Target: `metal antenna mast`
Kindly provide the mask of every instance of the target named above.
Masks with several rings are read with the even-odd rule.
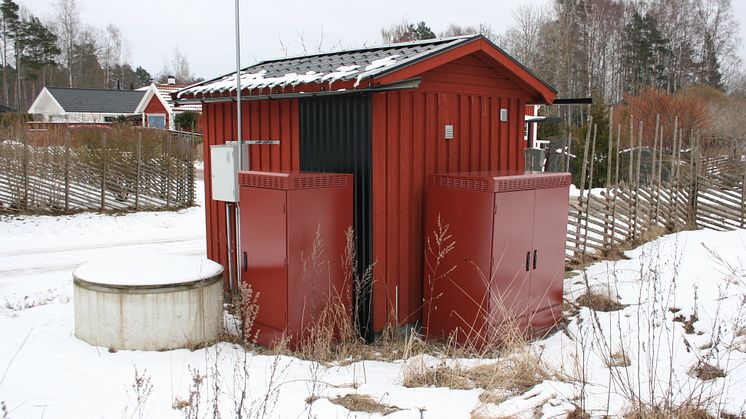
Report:
[[[237,113],[236,111],[237,123],[238,166],[239,170],[248,170],[249,166],[249,161],[244,163],[243,154],[242,122],[241,89],[240,30],[239,0],[235,0],[235,31],[236,49],[235,53],[236,63],[236,93]],[[241,246],[240,202],[235,203],[236,247],[236,283],[238,288],[234,291],[240,290],[241,276],[242,270],[243,272]],[[238,185],[238,179],[236,179],[236,185]],[[247,151],[247,161],[249,156]],[[238,172],[235,176],[238,177]]]

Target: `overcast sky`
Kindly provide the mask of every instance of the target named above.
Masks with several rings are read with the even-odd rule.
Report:
[[[482,22],[490,24],[496,32],[500,33],[513,24],[513,11],[518,5],[526,3],[547,4],[547,0],[397,0],[360,1],[278,0],[249,1],[241,0],[242,65],[246,66],[261,60],[282,56],[280,39],[289,47],[290,55],[303,53],[300,43],[301,35],[309,51],[315,51],[323,32],[323,48],[327,50],[339,44],[346,48],[380,44],[380,29],[400,21],[404,17],[413,22],[423,20],[437,33],[452,23],[464,25],[476,25]],[[177,47],[187,56],[194,74],[208,79],[232,71],[235,67],[234,0],[78,0],[81,8],[81,18],[85,24],[104,28],[110,23],[120,27],[131,48],[131,63],[144,67],[155,76],[161,71]],[[54,19],[54,0],[15,0],[45,21]],[[740,24],[740,39],[746,39],[746,0],[733,0],[734,14]],[[746,46],[740,41],[740,55],[746,58]]]

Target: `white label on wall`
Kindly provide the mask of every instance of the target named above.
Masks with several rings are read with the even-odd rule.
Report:
[[[445,131],[444,133],[445,139],[449,140],[454,138],[454,132],[453,125],[445,125]]]
[[[508,120],[508,109],[504,108],[501,108],[500,111],[500,121],[503,122],[507,122]]]

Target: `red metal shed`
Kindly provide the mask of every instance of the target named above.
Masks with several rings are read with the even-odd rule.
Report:
[[[435,173],[523,168],[525,104],[552,102],[557,92],[486,38],[478,35],[413,42],[260,62],[241,71],[243,126],[244,140],[280,140],[250,146],[250,169],[265,171],[317,171],[355,174],[355,223],[360,269],[374,265],[373,296],[359,296],[365,308],[361,316],[372,321],[372,330],[378,332],[388,325],[412,324],[421,320],[424,222],[424,196],[427,176]],[[209,146],[236,139],[236,76],[228,74],[185,89],[173,95],[182,103],[201,102],[203,107],[208,257],[223,264],[227,261],[225,205],[210,198]]]

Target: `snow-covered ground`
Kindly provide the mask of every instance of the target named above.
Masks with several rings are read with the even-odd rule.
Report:
[[[567,328],[531,345],[554,375],[527,392],[494,405],[478,401],[482,389],[408,388],[402,385],[404,361],[366,361],[343,365],[323,365],[290,357],[247,353],[235,344],[221,343],[205,349],[156,352],[128,351],[109,352],[74,338],[71,271],[83,262],[104,256],[128,254],[204,256],[204,212],[199,207],[173,213],[157,212],[110,216],[89,213],[62,217],[0,217],[0,401],[5,403],[10,418],[60,418],[183,417],[188,412],[171,407],[180,400],[189,400],[195,372],[207,375],[200,387],[201,417],[211,417],[216,394],[221,418],[234,417],[245,387],[244,410],[256,417],[369,417],[368,413],[352,413],[328,400],[336,395],[369,394],[374,400],[402,409],[387,416],[393,418],[467,418],[473,415],[519,417],[562,417],[580,405],[595,416],[623,414],[631,400],[670,399],[682,404],[690,394],[712,396],[712,414],[719,408],[742,415],[745,407],[746,364],[746,231],[727,232],[695,231],[666,236],[627,253],[628,260],[597,263],[566,281],[566,299],[573,300],[588,288],[610,295],[626,307],[619,311],[597,312],[582,307],[569,318]],[[700,361],[723,369],[725,377],[704,381],[691,376],[689,369]],[[629,366],[607,367],[611,353],[623,355]],[[697,315],[688,332],[681,320]],[[136,400],[151,385],[153,390],[143,403]],[[451,360],[464,365],[491,361]],[[148,378],[137,391],[136,376]],[[306,401],[309,396],[319,397],[310,405]]]

